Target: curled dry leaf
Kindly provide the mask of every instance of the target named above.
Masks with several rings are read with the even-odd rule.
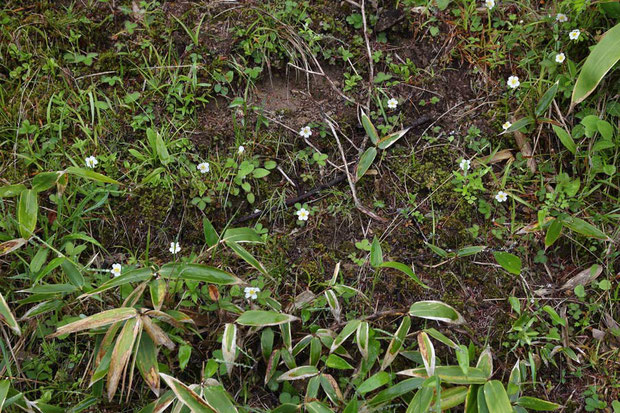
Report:
[[[26,244],[27,240],[23,238],[19,238],[11,240],[1,243],[0,244],[0,256],[6,255],[7,254],[20,248],[24,245]]]
[[[573,290],[577,285],[581,285],[586,286],[597,278],[602,272],[602,266],[596,264],[591,267],[587,269],[582,270],[576,275],[567,281],[561,288],[563,290]]]

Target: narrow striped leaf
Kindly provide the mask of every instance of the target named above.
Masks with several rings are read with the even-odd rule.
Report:
[[[368,322],[361,322],[358,327],[356,334],[356,339],[358,348],[364,359],[368,359],[369,349],[369,326]]]
[[[398,354],[409,331],[411,324],[411,320],[409,316],[405,316],[401,322],[399,327],[395,333],[387,349],[381,366],[381,370],[384,370],[391,364]]]
[[[134,317],[126,321],[117,339],[111,358],[110,365],[107,377],[107,398],[111,401],[117,389],[122,374],[125,369],[134,346],[136,340],[142,329],[142,322],[140,317]]]
[[[361,322],[360,320],[350,320],[345,326],[337,336],[334,340],[332,344],[330,349],[330,353],[334,352],[337,348],[341,346],[347,338],[355,332],[359,326]]]
[[[21,336],[21,330],[14,316],[4,298],[0,292],[0,321],[4,322],[16,335]]]
[[[129,307],[120,308],[109,310],[84,318],[57,328],[57,331],[47,336],[49,338],[57,337],[61,335],[68,334],[84,330],[93,329],[114,323],[115,322],[126,320],[137,316],[137,312],[135,308]]]
[[[440,321],[452,324],[463,324],[465,321],[461,315],[452,307],[442,302],[436,301],[418,301],[412,305],[409,312],[411,316]]]
[[[492,380],[484,384],[483,388],[484,396],[488,409],[490,413],[511,413],[513,410],[510,401],[504,388],[501,382],[496,380]]]
[[[308,378],[315,376],[319,374],[319,371],[315,366],[302,366],[294,368],[284,373],[278,377],[277,381],[281,382],[282,381],[291,381],[300,380]]]
[[[189,408],[192,413],[217,413],[206,401],[190,388],[175,378],[163,373],[159,373],[161,377],[172,390],[177,397],[183,404]]]
[[[426,370],[428,377],[434,376],[435,372],[436,361],[434,345],[426,333],[422,331],[418,335],[418,343],[424,366]]]
[[[222,339],[222,349],[223,359],[226,363],[226,368],[228,375],[230,375],[234,366],[233,364],[235,360],[236,356],[237,346],[236,340],[237,336],[237,328],[235,324],[229,323],[225,325],[225,327]]]

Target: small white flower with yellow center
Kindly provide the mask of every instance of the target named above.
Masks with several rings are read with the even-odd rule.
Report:
[[[210,168],[210,167],[209,163],[205,162],[203,162],[197,165],[197,169],[203,174],[209,172]]]
[[[300,208],[296,213],[297,217],[298,215],[298,220],[303,221],[307,221],[309,217],[309,211],[304,208]]]
[[[465,172],[467,172],[470,168],[471,161],[466,159],[464,159],[460,162],[459,167]]]
[[[503,130],[508,130],[512,125],[512,123],[508,121],[506,121],[502,126]]]
[[[511,89],[515,89],[519,87],[520,83],[518,76],[510,76],[508,79],[507,84]]]
[[[121,274],[122,267],[121,264],[116,263],[112,265],[112,269],[111,272],[115,278]]]
[[[561,64],[562,63],[565,61],[566,57],[564,53],[558,53],[557,55],[556,53],[555,60],[556,62]]]
[[[260,291],[260,289],[256,287],[246,287],[244,290],[245,294],[245,298],[248,299],[254,300],[257,299],[258,295],[257,295]]]
[[[85,159],[85,163],[88,168],[95,168],[98,163],[99,163],[95,156],[90,156],[86,158]]]
[[[561,13],[557,13],[556,17],[556,21],[563,23],[568,21],[568,17],[565,14]]]
[[[177,242],[172,242],[171,241],[169,250],[172,254],[176,254],[180,252],[181,248],[179,243]]]
[[[238,154],[240,155],[244,153],[245,151],[245,147],[242,145],[240,145],[238,149]]]
[[[392,98],[387,101],[387,105],[389,109],[396,109],[398,105],[398,100],[394,98]]]
[[[486,7],[490,10],[494,8],[495,6],[495,1],[493,0],[485,0],[485,3]]]
[[[309,138],[312,134],[312,130],[311,129],[309,126],[305,126],[301,128],[299,132],[299,135],[305,138]]]
[[[495,199],[496,201],[501,203],[506,201],[508,197],[508,195],[507,193],[503,191],[500,191],[496,194]]]
[[[573,29],[569,34],[569,38],[572,40],[576,40],[579,38],[580,34],[580,30],[578,29]]]

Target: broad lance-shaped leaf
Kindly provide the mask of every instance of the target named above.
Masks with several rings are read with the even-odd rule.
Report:
[[[137,312],[135,308],[129,307],[120,308],[109,310],[84,318],[57,328],[57,332],[48,335],[48,338],[53,338],[61,335],[68,334],[84,330],[93,329],[114,323],[115,322],[126,320],[137,316]]]
[[[358,327],[356,334],[356,339],[359,350],[365,360],[368,358],[369,350],[369,322],[361,322]]]
[[[116,184],[120,185],[120,182],[101,174],[88,169],[77,167],[72,166],[72,167],[67,168],[64,172],[77,176],[96,181],[105,183]]]
[[[592,93],[605,75],[620,59],[620,22],[605,33],[599,42],[592,50],[582,68],[573,90],[572,96],[571,109]]]
[[[23,238],[16,238],[18,239],[14,239],[0,243],[0,256],[2,256],[14,251],[20,248],[24,245],[26,244],[27,240]]]
[[[521,259],[517,256],[513,254],[506,252],[501,251],[497,251],[493,253],[495,259],[501,267],[512,274],[519,275],[521,271],[522,264]]]
[[[396,132],[392,133],[380,139],[378,143],[377,142],[377,147],[380,149],[386,149],[395,143],[407,133],[411,128],[407,128]]]
[[[88,297],[98,294],[109,289],[131,283],[137,283],[145,281],[152,277],[153,271],[149,268],[138,268],[124,273],[119,276],[112,278],[105,282],[95,289],[78,297],[78,299],[82,299]]]
[[[480,369],[485,375],[486,373],[487,379],[491,377],[493,373],[493,358],[492,353],[490,347],[486,347],[480,355],[477,363],[476,368]]]
[[[273,326],[282,324],[297,320],[297,318],[291,315],[271,311],[257,310],[250,310],[244,312],[236,321],[236,323],[241,325],[258,327]]]
[[[318,375],[319,371],[316,367],[312,366],[301,366],[292,369],[284,373],[278,377],[277,381],[281,382],[282,381],[291,381],[304,379],[312,377]]]
[[[395,269],[402,272],[408,276],[414,281],[421,286],[428,289],[430,288],[422,282],[420,280],[415,274],[412,269],[408,266],[402,263],[393,261],[389,261],[387,262],[382,262],[379,266],[379,268],[390,268]]]
[[[459,405],[465,402],[468,392],[468,387],[464,386],[458,386],[442,390],[440,400],[440,404],[442,411],[450,409]]]
[[[425,380],[426,379],[416,377],[404,380],[380,392],[371,399],[368,403],[369,406],[376,406],[384,404],[389,402],[394,399],[421,387]]]
[[[232,274],[215,267],[199,264],[175,263],[167,264],[161,267],[158,272],[163,278],[180,278],[185,280],[200,281],[213,284],[222,285],[231,285],[243,283],[243,281]]]
[[[525,408],[530,410],[539,411],[553,411],[559,409],[561,405],[544,400],[533,397],[524,396],[517,399],[517,405]]]
[[[418,335],[418,343],[424,366],[428,377],[432,377],[435,373],[436,363],[435,351],[433,343],[425,332],[420,332]]]
[[[237,413],[238,411],[232,402],[229,396],[221,385],[214,385],[212,386],[206,386],[203,390],[203,396],[205,400],[211,408],[217,412],[224,412]]]
[[[22,238],[29,239],[33,234],[36,227],[38,212],[38,198],[37,193],[33,190],[25,190],[20,195],[17,213],[20,234]]]
[[[0,411],[1,411],[6,400],[10,386],[11,383],[10,380],[0,380]]]
[[[28,190],[26,186],[22,184],[15,184],[13,185],[9,185],[0,187],[0,198],[5,198],[14,197],[20,195],[23,191]]]
[[[376,157],[377,153],[377,149],[374,147],[369,147],[362,155],[357,165],[356,172],[356,180],[361,179],[366,173],[374,161]]]
[[[520,130],[529,125],[533,123],[534,123],[534,119],[533,119],[529,117],[525,117],[527,118],[522,118],[516,121],[507,129],[501,133],[500,134],[500,135]]]
[[[236,341],[237,335],[237,328],[235,324],[229,323],[225,325],[225,327],[222,339],[222,349],[223,359],[226,363],[226,369],[229,376],[232,371],[234,365],[233,364],[235,360],[237,347]]]
[[[431,405],[434,393],[434,387],[436,379],[432,377],[425,381],[421,388],[416,393],[412,399],[407,409],[406,413],[427,413]]]
[[[560,141],[566,149],[574,155],[576,154],[577,145],[570,134],[562,128],[553,124],[552,127],[558,137]]]
[[[429,300],[430,301],[421,301],[414,303],[411,307],[409,312],[411,316],[446,322],[452,324],[463,324],[465,321],[463,317],[452,307],[442,302]]]
[[[337,321],[340,321],[341,312],[341,308],[335,292],[331,289],[329,289],[324,292],[327,302],[334,317]]]
[[[45,172],[37,174],[33,179],[32,184],[32,189],[37,192],[45,191],[56,185],[57,181],[59,177],[59,172]]]
[[[497,380],[493,380],[484,384],[483,388],[484,396],[488,409],[490,413],[504,413],[513,411],[510,401],[504,388],[501,382]]]
[[[374,126],[367,115],[363,112],[362,113],[361,118],[362,124],[364,128],[372,143],[375,145],[379,142],[379,137],[375,127]]]
[[[231,249],[241,258],[257,270],[265,275],[269,276],[268,272],[265,268],[260,261],[259,261],[248,251],[236,242],[226,241],[226,245]]]
[[[12,331],[19,336],[21,335],[21,331],[19,326],[14,316],[4,298],[0,292],[0,321],[4,322]]]
[[[121,376],[125,370],[133,349],[136,340],[142,329],[142,322],[140,317],[135,317],[126,321],[118,337],[111,357],[107,380],[107,398],[111,401],[117,389]]]
[[[457,384],[461,384],[465,385],[470,384],[484,384],[488,379],[487,373],[476,367],[470,367],[465,375],[459,366],[436,366],[434,372],[444,383]],[[412,369],[404,370],[397,373],[397,374],[406,376],[423,378],[425,379],[429,377],[426,367],[418,367]]]
[[[565,226],[573,231],[588,237],[594,238],[607,241],[609,241],[612,239],[596,227],[584,220],[576,217],[567,216],[563,220],[564,227]]]
[[[399,327],[395,333],[387,349],[381,366],[381,370],[384,370],[391,364],[398,354],[409,331],[411,324],[411,320],[409,316],[405,316],[402,321]]]
[[[558,81],[552,85],[541,98],[535,110],[535,113],[537,117],[541,116],[547,109],[550,105],[554,98],[558,90],[559,82]]]
[[[159,373],[160,376],[172,390],[177,397],[183,404],[189,408],[192,413],[218,413],[202,398],[195,392],[187,386],[175,378],[163,373]]]
[[[361,384],[357,388],[357,392],[362,395],[369,392],[373,391],[385,385],[390,382],[390,374],[384,371],[380,371],[367,379]]]
[[[151,338],[156,345],[163,345],[169,349],[173,350],[175,346],[174,342],[170,339],[166,333],[156,324],[152,321],[150,317],[146,315],[142,315],[141,318],[143,323],[144,329]]]
[[[355,332],[359,326],[361,322],[360,320],[350,320],[345,326],[334,340],[332,344],[330,349],[330,353],[334,352],[337,348],[341,346],[348,337]]]
[[[140,373],[150,389],[154,392],[156,396],[159,396],[160,386],[160,379],[157,359],[158,349],[148,334],[142,333],[136,355],[136,364]]]

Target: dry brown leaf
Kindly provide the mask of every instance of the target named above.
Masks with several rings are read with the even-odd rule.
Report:
[[[160,327],[154,323],[152,321],[149,316],[142,316],[142,321],[144,325],[144,329],[151,338],[156,345],[163,345],[171,350],[174,349],[175,345],[174,343]]]
[[[111,357],[107,380],[107,398],[111,401],[117,389],[122,374],[128,362],[133,349],[136,338],[140,334],[142,327],[142,322],[141,318],[136,317],[126,321],[118,337]]]
[[[583,270],[573,277],[566,282],[561,288],[563,290],[573,290],[577,285],[581,285],[586,286],[597,278],[602,272],[602,266],[596,264],[591,267],[587,269]]]

